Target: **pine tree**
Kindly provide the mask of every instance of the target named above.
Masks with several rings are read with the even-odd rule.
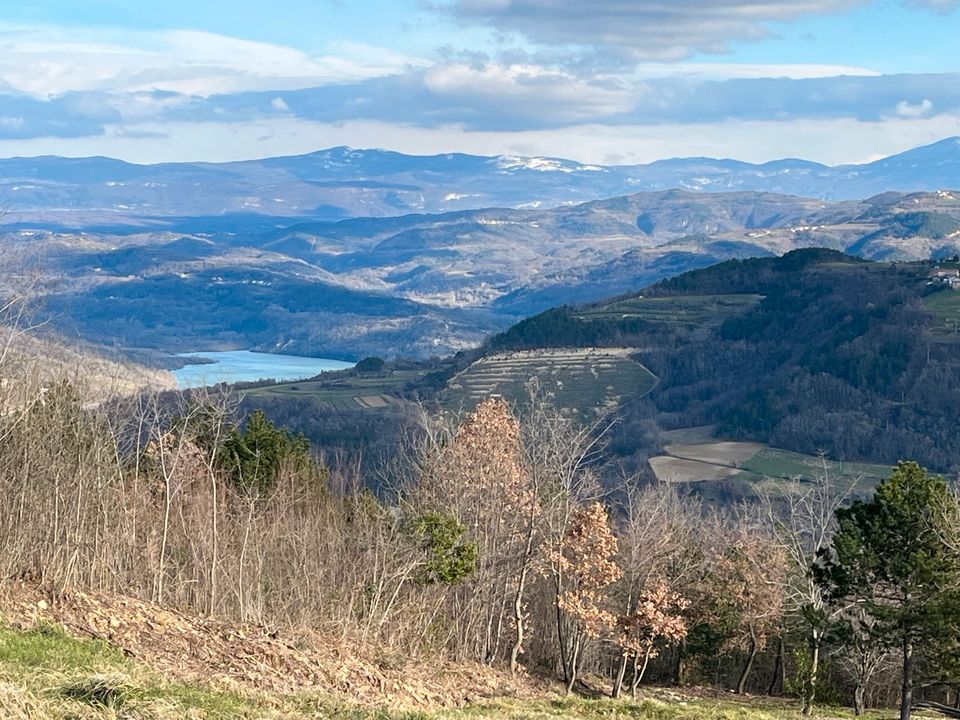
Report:
[[[960,625],[960,605],[956,602],[960,571],[960,557],[943,538],[948,537],[950,518],[957,515],[942,510],[956,506],[943,478],[930,475],[914,462],[901,462],[888,480],[879,485],[872,500],[857,502],[836,512],[838,528],[831,547],[821,552],[814,574],[834,602],[856,603],[870,620],[871,630],[882,643],[899,649],[902,663],[900,719],[908,720],[910,716],[917,653],[932,654],[943,638],[953,636]]]

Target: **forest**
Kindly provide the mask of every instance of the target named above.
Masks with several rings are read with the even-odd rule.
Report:
[[[559,682],[572,695],[600,685],[613,697],[633,694],[649,684],[717,686],[734,692],[794,697],[807,714],[819,703],[865,708],[903,703],[903,719],[917,703],[953,703],[960,685],[960,507],[945,481],[911,462],[900,463],[871,499],[856,499],[825,472],[810,483],[785,484],[749,503],[716,508],[671,486],[625,475],[616,494],[603,491],[596,461],[606,450],[607,438],[534,395],[518,416],[500,399],[490,399],[459,420],[423,413],[419,432],[397,440],[388,477],[401,479],[374,496],[359,464],[325,466],[306,442],[256,412],[240,425],[235,397],[214,391],[176,399],[149,394],[92,407],[76,380],[36,386],[26,377],[3,386],[5,413],[0,429],[0,579],[66,591],[118,593],[187,612],[276,627],[325,629],[345,642],[409,657],[476,663]]]
[[[960,369],[955,360],[955,343],[931,335],[935,319],[923,300],[932,292],[952,292],[931,287],[926,278],[932,263],[870,263],[826,249],[792,251],[783,257],[733,260],[667,280],[637,293],[599,304],[616,308],[633,298],[680,299],[718,295],[759,295],[763,299],[715,323],[695,325],[635,315],[596,315],[596,306],[556,308],[523,321],[487,341],[486,352],[544,347],[636,346],[639,359],[662,380],[648,398],[652,417],[663,430],[716,423],[721,436],[759,441],[803,453],[824,453],[836,459],[869,460],[891,464],[908,456],[942,473],[959,470],[960,436],[955,432],[960,401]]]
[[[925,276],[915,266],[875,265],[821,250],[706,269],[648,289],[649,298],[748,293],[760,298],[707,325],[606,320],[588,330],[587,343],[621,342],[628,333],[662,383],[650,396],[590,423],[555,405],[534,382],[527,401],[513,406],[493,396],[468,413],[440,413],[428,389],[490,347],[517,347],[589,326],[582,307],[553,310],[492,340],[487,348],[433,364],[403,404],[350,425],[307,401],[277,400],[326,442],[319,446],[277,422],[268,399],[252,405],[226,385],[182,393],[144,392],[95,404],[80,372],[51,377],[13,354],[0,353],[0,548],[0,584],[19,583],[59,592],[115,593],[202,617],[323,633],[341,643],[428,662],[479,663],[519,677],[538,677],[570,694],[631,696],[651,686],[714,687],[737,694],[792,698],[805,715],[821,705],[849,705],[857,712],[900,704],[903,720],[917,707],[950,707],[960,700],[960,510],[951,484],[923,467],[955,468],[955,422],[947,412],[958,369],[926,335]],[[895,470],[869,494],[831,475],[827,462],[812,479],[771,483],[750,498],[710,504],[683,486],[654,482],[642,466],[643,448],[656,446],[659,429],[716,421],[728,435],[767,438],[798,447],[887,458]]]

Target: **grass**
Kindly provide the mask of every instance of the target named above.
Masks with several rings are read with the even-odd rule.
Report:
[[[695,295],[664,297],[637,297],[586,310],[578,315],[584,319],[615,319],[638,318],[654,322],[663,322],[693,326],[706,326],[718,324],[728,317],[741,313],[760,301],[763,296],[752,294],[717,295]]]
[[[47,626],[25,631],[0,625],[0,716],[5,720],[326,720],[525,720],[546,720],[565,718],[588,720],[772,720],[800,717],[797,705],[789,700],[738,698],[717,692],[704,695],[645,688],[645,698],[618,700],[581,698],[495,699],[456,709],[412,710],[363,708],[320,695],[287,696],[233,692],[197,684],[171,682],[133,661],[105,642],[72,638],[56,627]],[[831,709],[814,717],[832,720],[851,717],[849,712]]]
[[[747,497],[762,489],[776,493],[789,491],[790,485],[787,481],[810,481],[823,472],[823,463],[819,457],[766,446],[758,446],[753,443],[721,442],[711,440],[700,443],[668,445],[666,456],[651,459],[651,466],[661,479],[674,482],[697,482],[697,492],[710,502],[720,502],[717,483],[734,483]],[[882,479],[889,477],[892,468],[886,465],[828,460],[826,465],[831,478],[839,485],[856,482],[855,488],[858,493],[870,492]]]
[[[422,370],[396,370],[374,375],[358,375],[346,377],[338,377],[282,383],[244,390],[244,393],[253,397],[309,397],[329,404],[341,410],[378,409],[389,406],[392,402],[391,395],[409,383],[422,377],[426,371]]]
[[[649,697],[622,700],[571,698],[533,701],[525,700],[503,700],[452,711],[440,712],[430,716],[439,720],[463,720],[493,718],[508,720],[549,720],[555,718],[578,718],[584,720],[781,720],[801,717],[798,706],[788,703],[756,698],[740,699],[729,697],[710,699],[668,694],[661,698]],[[835,719],[853,717],[844,710],[829,709],[813,717]],[[881,717],[877,714],[869,714],[865,717]]]
[[[180,718],[205,718],[209,720],[268,717],[262,713],[270,707],[258,698],[246,698],[230,692],[168,681],[129,659],[118,649],[102,641],[71,638],[55,626],[40,626],[32,630],[22,631],[0,625],[0,716],[7,720],[87,718],[139,718],[161,720]]]
[[[527,384],[536,377],[542,389],[557,407],[573,410],[586,418],[614,407],[622,397],[644,395],[654,388],[658,379],[648,370],[629,356],[629,350],[584,349],[567,351],[553,350],[516,352],[483,357],[449,382],[443,400],[446,407],[470,409],[487,397],[497,394],[514,403],[522,403],[528,395]]]
[[[790,480],[795,479],[810,480],[817,474],[822,473],[823,463],[819,457],[812,456],[775,448],[765,447],[740,466],[745,471],[765,478]],[[840,482],[859,480],[858,487],[868,490],[890,475],[892,470],[891,466],[876,464],[827,460],[826,464],[831,477]]]
[[[960,342],[960,291],[948,289],[942,289],[925,297],[924,301],[927,307],[933,314],[937,321],[932,330],[934,336],[939,339],[954,342]]]

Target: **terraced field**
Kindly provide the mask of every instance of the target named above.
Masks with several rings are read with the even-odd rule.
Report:
[[[471,409],[487,397],[499,395],[512,402],[522,402],[528,395],[527,384],[536,378],[544,392],[560,408],[573,410],[584,416],[593,416],[613,408],[622,398],[646,394],[655,387],[658,378],[632,358],[633,348],[591,348],[585,349],[525,351],[492,355],[480,359],[450,381],[444,395],[444,404],[451,408]]]
[[[743,312],[762,300],[763,296],[752,294],[731,294],[727,295],[696,295],[665,297],[637,297],[612,303],[605,306],[587,309],[578,315],[584,319],[614,319],[637,318],[653,321],[694,326],[700,327],[717,324],[729,317]]]
[[[396,401],[392,394],[410,382],[422,376],[427,371],[421,370],[398,370],[374,375],[360,375],[345,377],[338,374],[327,378],[323,375],[315,379],[266,386],[243,391],[247,394],[256,397],[310,397],[344,410],[374,410],[388,407]]]

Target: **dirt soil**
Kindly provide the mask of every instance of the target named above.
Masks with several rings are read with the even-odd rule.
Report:
[[[523,675],[517,678],[483,665],[393,658],[385,660],[375,652],[353,647],[307,632],[281,632],[262,627],[192,616],[129,597],[83,592],[53,593],[31,583],[0,584],[0,618],[17,629],[28,629],[44,622],[59,625],[71,636],[104,640],[163,676],[188,682],[198,681],[230,689],[264,690],[281,693],[316,692],[332,694],[337,699],[367,706],[426,707],[456,707],[496,697],[540,697],[551,692],[546,685]]]

